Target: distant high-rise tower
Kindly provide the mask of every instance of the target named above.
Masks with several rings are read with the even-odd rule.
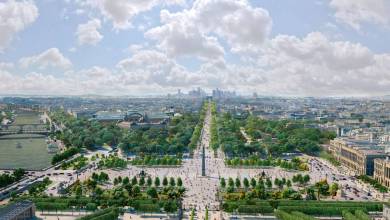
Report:
[[[343,129],[343,128],[338,126],[337,129],[337,137],[340,137],[344,135],[343,132],[344,134]]]

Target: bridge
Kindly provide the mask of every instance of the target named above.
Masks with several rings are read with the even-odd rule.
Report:
[[[21,134],[38,134],[47,135],[50,131],[50,129],[47,129],[45,124],[12,124],[8,125],[1,125],[0,130],[0,136],[2,135]]]

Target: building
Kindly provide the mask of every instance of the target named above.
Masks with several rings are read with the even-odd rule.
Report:
[[[198,87],[196,90],[193,90],[188,92],[188,96],[194,98],[201,98],[206,96],[207,95],[205,91]]]
[[[96,112],[96,110],[78,109],[80,110],[68,110],[68,114],[69,113],[75,117],[76,118],[84,118],[88,119],[93,117],[93,116]]]
[[[126,115],[125,117],[125,121],[132,122],[140,122],[144,120],[144,114],[138,111],[133,111],[129,110]]]
[[[93,115],[93,119],[100,121],[113,122],[119,121],[123,121],[125,118],[126,114],[122,112],[116,112],[104,111],[100,111]]]
[[[144,121],[153,124],[159,124],[168,123],[170,120],[170,116],[162,112],[147,112],[144,117]]]
[[[331,154],[343,165],[350,169],[355,175],[368,175],[372,176],[374,173],[374,159],[384,159],[386,156],[384,150],[378,148],[378,147],[375,143],[346,138],[337,138],[330,141],[330,145],[328,149]]]
[[[151,128],[151,127],[156,128],[163,128],[167,126],[171,118],[170,116],[164,113],[158,112],[148,112],[150,113],[145,113],[145,114],[142,121],[136,122],[135,121],[131,122],[130,127],[130,128],[134,129]]]
[[[237,95],[235,91],[224,91],[217,88],[218,89],[216,89],[212,91],[212,95],[213,99],[220,99],[233,98],[237,97]]]
[[[384,159],[375,159],[374,162],[374,179],[376,180],[383,185],[387,187],[390,187],[390,159],[388,158]]]
[[[21,201],[9,205],[5,207],[0,209],[0,220],[26,220],[33,219],[35,216],[35,204],[30,201]]]
[[[383,219],[386,220],[390,220],[390,205],[387,203],[386,202],[383,206]]]

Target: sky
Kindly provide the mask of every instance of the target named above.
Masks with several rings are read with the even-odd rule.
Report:
[[[236,91],[240,94],[248,94],[290,96],[373,96],[390,95],[390,0],[151,0],[0,0],[0,94],[43,95],[77,95],[134,96],[176,93],[178,89],[185,91],[200,87],[208,91],[217,88]]]

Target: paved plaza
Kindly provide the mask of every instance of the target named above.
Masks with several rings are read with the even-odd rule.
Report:
[[[210,147],[210,135],[211,112],[208,108],[205,119],[200,141],[194,152],[194,157],[183,160],[182,166],[169,168],[153,167],[138,167],[129,165],[127,169],[110,169],[100,170],[109,174],[111,180],[117,177],[121,176],[122,178],[126,176],[131,177],[138,175],[143,171],[152,178],[158,177],[162,179],[165,177],[181,177],[186,191],[182,203],[184,211],[184,216],[190,216],[191,210],[194,209],[196,214],[196,219],[204,219],[207,207],[210,220],[226,218],[225,214],[220,211],[220,201],[218,197],[219,179],[223,176],[226,180],[230,177],[234,178],[258,178],[263,171],[270,179],[281,178],[291,179],[296,173],[309,174],[311,177],[311,183],[317,182],[326,178],[329,183],[336,182],[340,184],[343,188],[343,193],[344,197],[338,199],[349,200],[370,200],[374,199],[370,188],[365,188],[357,183],[357,181],[325,161],[321,159],[307,156],[310,166],[310,171],[304,172],[298,172],[288,171],[277,167],[265,168],[255,168],[251,169],[245,168],[230,168],[225,166],[223,152],[219,149],[215,156],[214,152]],[[63,175],[50,176],[54,183],[70,181],[69,184],[77,179],[84,180],[88,179],[94,172],[99,172],[95,166],[91,166],[78,175],[73,171],[62,171]],[[202,176],[202,152],[205,147],[205,176]],[[56,188],[52,185],[48,190],[49,194],[56,195]],[[54,170],[49,170],[44,173],[52,173]],[[108,183],[107,188],[114,187]]]

